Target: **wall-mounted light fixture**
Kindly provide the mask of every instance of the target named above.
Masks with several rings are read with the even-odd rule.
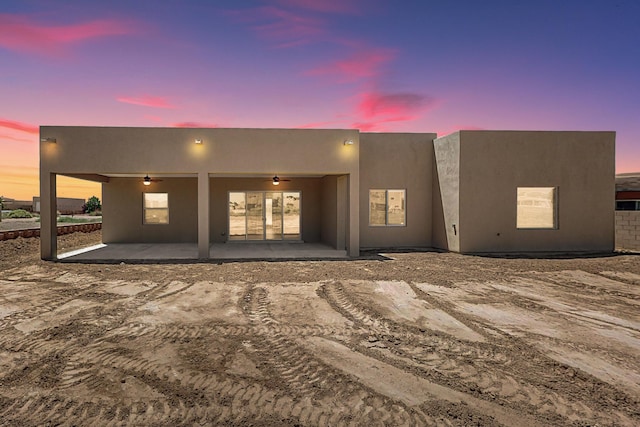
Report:
[[[151,178],[147,175],[146,175],[143,180],[143,184],[146,186],[149,186],[151,183]]]
[[[39,141],[44,142],[57,143],[57,142],[56,138],[52,137],[47,137],[45,138],[41,138],[41,140]]]
[[[201,139],[195,139],[195,144],[202,144],[203,142],[203,140]]]
[[[344,143],[342,143],[346,146],[347,145],[353,145],[354,143],[355,142],[351,139],[347,139],[349,140],[344,140]]]

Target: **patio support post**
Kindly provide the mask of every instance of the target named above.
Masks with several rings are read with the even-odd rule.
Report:
[[[56,174],[52,173],[41,173],[40,194],[40,220],[41,258],[44,260],[53,260],[57,259],[57,230],[56,193]]]
[[[208,259],[210,255],[209,253],[210,249],[210,201],[209,174],[206,172],[199,172],[198,175],[198,259]]]
[[[348,175],[347,183],[347,192],[349,201],[347,214],[348,222],[347,232],[348,234],[347,249],[349,257],[358,257],[360,254],[359,239],[360,241],[359,230],[359,173],[353,173]]]

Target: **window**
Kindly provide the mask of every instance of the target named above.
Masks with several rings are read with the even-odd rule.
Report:
[[[393,189],[385,190],[376,190],[369,190],[369,226],[404,226],[406,218],[406,209],[405,204],[406,194],[406,190],[397,190]]]
[[[557,217],[556,213],[557,197],[556,187],[517,187],[517,228],[522,229],[553,229],[557,228]]]
[[[640,210],[640,200],[617,200],[616,203],[616,210],[629,210],[636,211]]]
[[[169,224],[169,216],[168,193],[143,193],[143,224]]]

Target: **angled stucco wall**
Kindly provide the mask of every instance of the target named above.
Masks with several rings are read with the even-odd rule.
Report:
[[[460,131],[460,252],[522,252],[545,251],[612,251],[614,247],[615,132],[491,131]],[[517,187],[557,187],[557,229],[520,229],[516,227]]]
[[[460,199],[459,189],[460,185],[460,132],[435,139],[433,148],[434,155],[433,198],[433,247],[453,251],[459,251],[461,226],[459,217]]]
[[[432,199],[431,195],[433,159],[432,144],[436,134],[390,133],[360,133],[360,235],[361,247],[377,248],[384,247],[430,247],[432,243],[431,229],[432,213]],[[369,193],[369,189],[406,189],[406,226],[369,226]]]

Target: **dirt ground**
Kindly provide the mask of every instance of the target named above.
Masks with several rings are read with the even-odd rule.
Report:
[[[315,262],[252,262],[161,264],[72,264],[41,262],[38,256],[38,238],[0,242],[0,425],[82,425],[393,426],[410,425],[477,426],[640,426],[640,256],[632,254],[600,257],[538,259],[481,257],[432,252],[369,254],[358,260]],[[61,236],[58,244],[63,250],[100,241],[99,232]]]

